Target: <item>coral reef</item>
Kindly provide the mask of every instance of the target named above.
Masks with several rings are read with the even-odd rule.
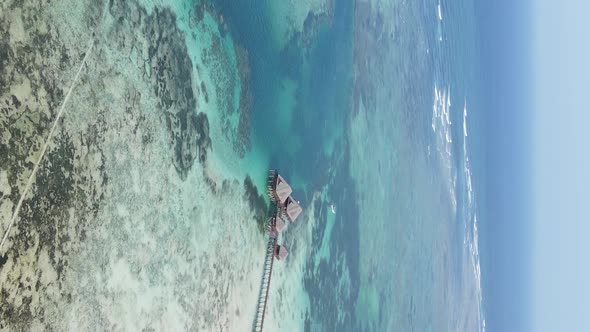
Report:
[[[210,47],[204,50],[201,57],[201,61],[212,69],[212,78],[215,83],[214,90],[218,108],[221,114],[221,130],[225,138],[231,145],[235,153],[242,159],[251,148],[250,137],[251,110],[253,103],[253,96],[250,90],[251,81],[250,64],[248,51],[236,41],[226,39],[227,27],[222,15],[216,12],[214,7],[202,4],[196,12],[203,10],[208,13],[217,21],[219,27],[219,34],[212,34]],[[206,101],[210,98],[203,83],[200,90],[205,94]],[[235,102],[235,92],[239,93],[239,101],[237,106]]]
[[[145,75],[150,78],[155,94],[158,98],[158,107],[164,114],[167,127],[170,133],[170,142],[173,147],[174,154],[173,158],[175,167],[182,178],[186,178],[187,173],[191,168],[196,158],[202,163],[206,162],[207,152],[212,148],[209,136],[209,125],[206,114],[198,112],[197,107],[198,87],[192,85],[195,78],[193,74],[193,65],[188,53],[184,35],[177,26],[175,14],[169,10],[156,7],[151,14],[147,15],[146,10],[140,7],[135,2],[119,1],[110,1],[109,10],[113,16],[117,17],[121,13],[130,13],[128,18],[118,20],[113,30],[117,32],[126,31],[143,31],[143,36],[127,36],[131,45],[142,45],[138,42],[148,42],[147,54],[140,54],[144,57],[141,62]],[[123,48],[129,47],[124,43]]]
[[[304,61],[313,45],[317,40],[320,27],[323,26],[329,27],[332,23],[333,17],[333,7],[328,7],[325,11],[317,12],[309,11],[304,21],[300,31],[296,30],[291,34],[288,42],[286,42],[281,50],[280,57],[281,68],[287,76],[295,80],[299,79]]]
[[[166,123],[171,135],[171,143],[174,147],[174,164],[181,177],[185,178],[197,155],[200,162],[205,163],[207,154],[207,150],[211,148],[211,141],[209,137],[209,124],[205,113],[197,113],[196,97],[193,91],[193,84],[192,63],[187,51],[183,36],[176,24],[176,17],[168,10],[157,9],[147,17],[143,30],[147,40],[151,42],[148,55],[152,70],[152,81],[156,95],[161,102],[160,109],[165,113]]]
[[[244,199],[248,201],[250,207],[254,212],[255,218],[259,223],[261,219],[263,224],[266,220],[267,215],[269,208],[263,195],[258,193],[258,191],[251,178],[247,176],[244,181],[243,186],[245,191],[244,195]]]
[[[209,97],[203,82],[196,75],[175,15],[168,7],[156,7],[148,13],[137,1],[90,1],[74,8],[58,0],[51,5],[9,1],[0,14],[0,237],[4,234],[54,120],[88,45],[80,42],[92,39],[95,46],[62,117],[5,245],[0,252],[0,330],[79,330],[99,326],[115,330],[109,307],[120,305],[121,296],[111,294],[105,281],[87,279],[96,275],[110,276],[115,259],[109,255],[115,252],[119,260],[131,266],[133,277],[142,280],[142,267],[151,283],[164,284],[162,272],[153,263],[139,262],[133,248],[143,248],[128,228],[135,215],[149,214],[138,227],[145,227],[145,234],[165,228],[149,222],[165,220],[172,230],[160,237],[165,242],[172,233],[186,247],[188,233],[183,223],[158,213],[179,197],[167,199],[164,194],[169,182],[167,170],[185,182],[196,161],[204,165],[212,148],[209,120],[205,113],[198,111],[200,99],[207,103]],[[191,304],[185,310],[210,317],[194,322],[201,327],[214,316],[222,315],[222,298],[219,306],[200,311]],[[152,250],[151,257],[159,263],[178,257],[180,263],[188,256],[171,251],[157,255]],[[223,182],[223,195],[242,195],[240,183],[230,185]],[[91,318],[78,327],[67,325],[70,314]],[[160,173],[146,176],[146,167],[158,162]],[[208,290],[208,301],[228,293],[229,289],[213,294],[216,289]],[[178,284],[175,289],[193,288],[196,280],[187,278],[188,285]],[[178,291],[178,302],[183,303],[187,291]],[[64,17],[64,8],[71,11]]]
[[[33,319],[55,310],[42,305],[68,299],[71,293],[62,288],[65,273],[69,265],[67,256],[76,253],[85,239],[87,225],[98,212],[108,179],[102,167],[103,153],[99,144],[102,140],[102,130],[94,130],[102,124],[99,115],[96,123],[84,134],[57,133],[38,171],[27,200],[23,203],[17,223],[0,254],[0,329],[9,327],[14,330],[27,330],[35,323]],[[66,85],[71,77],[68,71],[84,57],[83,51],[65,47],[60,30],[49,23],[50,14],[35,5],[22,8],[13,6],[0,15],[0,75],[0,177],[5,180],[0,189],[2,196],[0,214],[2,237],[7,229],[15,206],[20,197],[63,99]],[[89,8],[88,21],[96,20],[97,13]],[[80,162],[90,157],[93,162]],[[74,214],[88,218],[73,218]]]
[[[247,151],[249,151],[251,147],[250,139],[251,109],[253,102],[252,92],[250,90],[250,82],[251,78],[249,58],[247,50],[236,43],[235,47],[239,74],[241,91],[240,89],[239,109],[239,118],[236,149],[240,156],[243,157]]]

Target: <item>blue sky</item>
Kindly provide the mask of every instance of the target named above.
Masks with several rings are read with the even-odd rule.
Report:
[[[477,1],[476,10],[479,41],[482,63],[482,78],[484,124],[486,141],[484,209],[480,232],[482,252],[482,282],[487,331],[526,331],[531,329],[531,258],[532,228],[530,190],[532,181],[531,172],[531,104],[530,25],[529,8],[527,1],[496,0],[492,1]]]
[[[590,265],[588,257],[590,250],[590,101],[590,1],[574,0],[556,1],[546,0],[516,1],[501,0],[477,4],[477,10],[483,73],[482,81],[485,94],[487,138],[485,212],[481,229],[482,253],[482,274],[488,331],[590,331],[588,312],[590,305]]]
[[[532,249],[533,253],[532,283],[533,287],[533,327],[535,331],[590,331],[588,311],[590,307],[590,262],[588,258],[590,253],[590,138],[590,36],[590,2],[579,0],[554,1],[537,0],[530,11],[534,13],[532,50],[533,70],[533,160],[533,216],[535,227]]]

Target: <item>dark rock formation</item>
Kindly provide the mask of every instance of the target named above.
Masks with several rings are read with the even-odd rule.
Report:
[[[188,54],[184,33],[178,28],[175,15],[170,9],[156,7],[150,15],[135,1],[123,1],[111,0],[109,4],[109,12],[115,17],[119,18],[113,30],[113,36],[121,42],[131,39],[127,42],[119,45],[122,49],[129,48],[128,44],[132,45],[141,44],[140,37],[129,33],[135,31],[141,31],[145,40],[149,43],[146,59],[140,59],[140,70],[144,71],[144,75],[151,80],[155,94],[158,99],[158,106],[163,113],[165,122],[170,135],[170,142],[173,161],[176,169],[181,178],[185,179],[196,158],[202,163],[206,163],[207,151],[212,148],[209,136],[209,123],[206,115],[197,111],[198,84],[192,85],[195,78],[193,74],[193,64]]]
[[[263,195],[258,193],[258,191],[256,187],[249,176],[247,176],[244,181],[244,187],[245,191],[244,198],[249,202],[250,208],[254,211],[255,219],[260,222],[264,223],[266,219],[269,207],[267,205]]]
[[[204,81],[202,81],[201,84],[201,92],[203,93],[204,99],[206,103],[209,103],[209,96]]]
[[[252,100],[253,98],[250,90],[251,72],[249,58],[247,50],[236,43],[235,48],[238,65],[238,69],[240,78],[240,84],[239,115],[238,134],[236,148],[240,156],[243,157],[247,151],[249,151],[251,147],[250,138],[251,114]]]
[[[183,33],[177,28],[175,15],[168,9],[162,9],[156,8],[152,14],[146,18],[143,29],[147,40],[152,42],[149,48],[149,61],[152,71],[152,81],[156,95],[160,100],[160,106],[165,115],[166,124],[170,134],[170,142],[174,151],[173,162],[181,178],[185,178],[196,158],[202,163],[206,163],[207,151],[211,149],[211,141],[209,137],[209,123],[207,117],[204,113],[198,113],[196,97],[193,91],[193,66],[186,47]]]
[[[202,52],[202,62],[212,69],[212,77],[215,85],[214,90],[217,101],[217,105],[221,113],[221,129],[224,136],[232,145],[234,151],[242,158],[251,149],[250,137],[251,109],[253,102],[253,96],[250,89],[251,81],[251,72],[248,51],[243,47],[234,41],[233,48],[226,38],[228,27],[222,15],[217,12],[213,6],[204,5],[204,10],[210,14],[217,22],[219,26],[219,35],[213,34],[210,46]],[[240,87],[239,105],[236,107],[234,98],[237,85]],[[236,126],[235,120],[232,119],[236,111],[240,113]],[[206,103],[208,100],[208,92],[201,85],[201,90],[205,91]],[[237,73],[235,69],[234,55],[237,62]]]

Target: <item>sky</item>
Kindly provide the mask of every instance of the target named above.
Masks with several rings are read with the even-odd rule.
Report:
[[[476,16],[482,73],[481,77],[485,133],[486,140],[484,208],[480,227],[481,267],[485,318],[487,331],[527,331],[531,329],[531,250],[532,246],[531,189],[532,178],[531,173],[531,93],[530,80],[532,67],[530,63],[530,26],[529,7],[527,1],[496,0],[496,1],[476,1]]]
[[[590,331],[590,285],[590,259],[590,209],[590,66],[590,2],[581,0],[541,0],[519,1],[498,0],[478,3],[476,12],[479,31],[486,120],[486,185],[484,219],[481,226],[482,258],[482,279],[484,291],[484,306],[488,331]]]
[[[533,151],[533,216],[535,227],[532,249],[533,253],[533,312],[532,319],[534,331],[590,331],[590,317],[588,317],[590,305],[590,261],[588,257],[590,250],[590,167],[590,110],[588,102],[590,98],[590,18],[590,2],[581,0],[550,1],[546,0],[537,0],[532,7],[533,19],[533,42],[532,49],[533,77],[532,81],[534,110],[532,135],[534,144]]]

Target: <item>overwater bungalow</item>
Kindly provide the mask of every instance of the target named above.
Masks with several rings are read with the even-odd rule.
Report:
[[[270,231],[272,235],[277,236],[286,228],[286,224],[282,218],[278,216],[274,215],[275,216],[272,216],[269,225],[270,223]]]
[[[292,192],[292,188],[278,172],[274,170],[270,170],[267,185],[268,192],[271,199],[275,204],[283,205],[289,196]]]
[[[285,202],[285,203],[281,208],[283,215],[285,215],[290,222],[295,222],[296,218],[301,214],[302,210],[302,208],[297,200],[296,200],[291,196],[289,196]]]
[[[274,253],[276,259],[279,260],[285,260],[288,255],[288,251],[287,250],[284,246],[280,245],[276,245]]]

